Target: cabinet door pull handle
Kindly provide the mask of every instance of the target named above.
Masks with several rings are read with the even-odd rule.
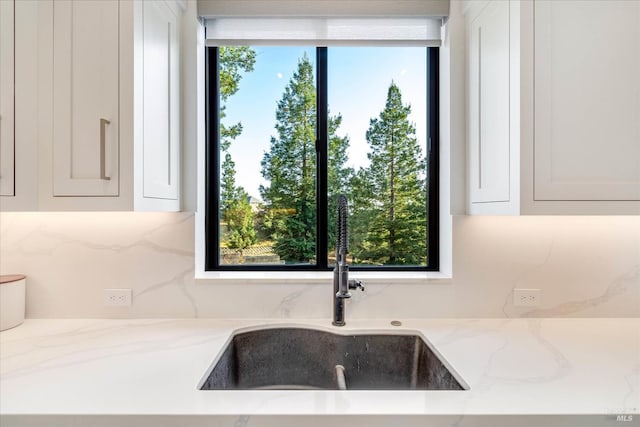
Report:
[[[109,120],[102,118],[100,120],[100,180],[108,180],[112,179],[106,175],[105,168],[105,143],[106,125],[110,124]]]

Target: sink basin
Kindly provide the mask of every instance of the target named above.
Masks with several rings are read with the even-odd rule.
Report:
[[[358,333],[346,335],[308,328],[279,327],[235,333],[216,359],[201,382],[201,390],[339,390],[464,390],[463,383],[420,336],[415,334],[380,334]]]

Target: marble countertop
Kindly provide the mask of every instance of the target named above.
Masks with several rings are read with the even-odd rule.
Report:
[[[333,327],[327,319],[289,321],[195,319],[191,320],[125,320],[70,319],[66,320],[27,320],[23,325],[0,333],[0,413],[7,421],[34,415],[200,415],[204,416],[305,415],[503,415],[537,414],[558,415],[590,415],[635,414],[640,412],[640,319],[438,319],[402,320],[402,327],[393,327],[388,320],[353,320],[344,328]],[[347,333],[352,330],[420,332],[432,344],[471,388],[465,391],[199,391],[197,385],[234,329],[266,324],[308,326]]]

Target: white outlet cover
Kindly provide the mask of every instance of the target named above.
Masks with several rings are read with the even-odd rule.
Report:
[[[513,302],[514,306],[519,307],[535,307],[540,305],[541,299],[541,289],[513,289]]]
[[[132,306],[132,289],[103,289],[103,302],[105,306]]]

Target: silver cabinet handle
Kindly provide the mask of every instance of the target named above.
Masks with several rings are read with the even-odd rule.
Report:
[[[110,124],[109,120],[102,118],[100,120],[100,180],[108,180],[112,179],[106,175],[105,168],[105,143],[106,125]]]

